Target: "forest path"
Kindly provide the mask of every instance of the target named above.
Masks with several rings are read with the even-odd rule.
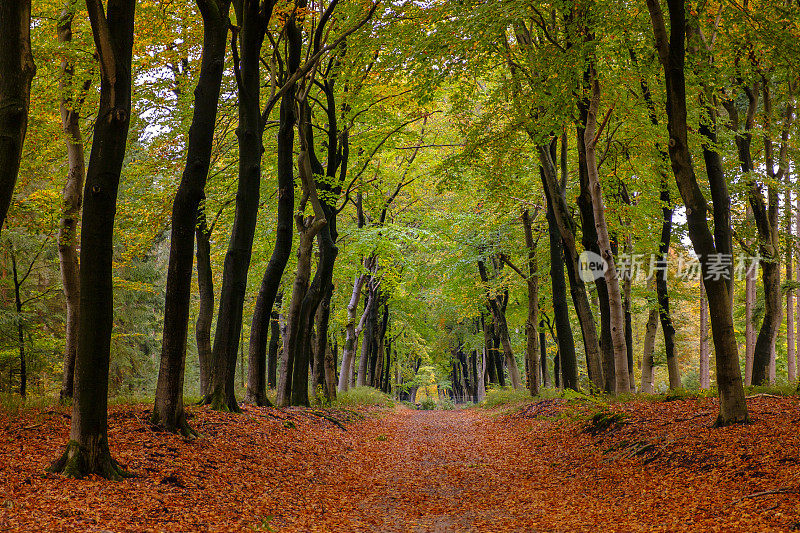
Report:
[[[502,444],[514,441],[505,439],[507,430],[482,413],[473,410],[423,411],[399,408],[396,413],[377,422],[377,426],[370,428],[371,439],[361,440],[361,446],[339,465],[333,476],[341,475],[344,481],[345,498],[358,503],[358,510],[370,527],[378,531],[448,532],[481,530],[497,532],[498,521],[506,521],[509,506],[515,503],[506,500],[507,487],[514,460],[512,451]],[[370,466],[361,465],[365,457]]]
[[[761,398],[749,400],[753,424],[719,429],[711,428],[717,409],[715,398],[662,403],[639,401],[612,405],[625,421],[602,431],[585,432],[586,420],[598,407],[594,404],[573,404],[566,400],[545,400],[503,412],[476,408],[447,411],[417,411],[400,406],[394,409],[280,409],[245,406],[242,414],[219,413],[191,405],[191,422],[203,437],[189,441],[153,430],[148,423],[150,404],[111,406],[109,417],[112,454],[137,477],[114,483],[100,479],[70,480],[43,470],[63,449],[69,434],[69,410],[64,407],[0,413],[0,531],[226,532],[233,531],[306,532],[401,532],[406,533],[627,531],[788,531],[800,528],[800,398]]]

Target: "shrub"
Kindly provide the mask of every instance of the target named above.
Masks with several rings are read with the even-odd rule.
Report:
[[[432,410],[436,409],[437,405],[435,401],[431,398],[430,397],[426,397],[421,403],[419,408],[423,410]]]
[[[485,399],[479,404],[483,407],[488,408],[495,408],[503,405],[514,404],[532,400],[528,389],[514,389],[506,387],[507,388],[492,388],[487,391]]]
[[[351,388],[347,391],[338,393],[337,398],[333,405],[335,407],[377,406],[391,407],[395,404],[388,395],[374,388],[366,386]]]
[[[455,406],[454,402],[447,396],[441,396],[438,403],[438,408],[442,410],[454,410]]]

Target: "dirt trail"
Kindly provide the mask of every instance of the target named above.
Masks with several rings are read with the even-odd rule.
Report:
[[[543,416],[505,415],[484,410],[418,411],[402,408],[357,420],[345,412],[246,408],[242,415],[228,415],[192,407],[192,422],[204,437],[190,442],[153,430],[146,424],[149,405],[112,407],[109,431],[113,455],[139,477],[121,482],[70,480],[42,471],[66,442],[69,422],[67,410],[34,411],[13,415],[0,413],[0,531],[240,531],[415,532],[586,531],[786,531],[800,528],[800,419],[797,399],[751,401],[752,425],[716,430],[709,426],[716,408],[712,400],[615,406],[627,416],[627,423],[594,435],[581,431],[584,422],[544,402],[526,412]]]

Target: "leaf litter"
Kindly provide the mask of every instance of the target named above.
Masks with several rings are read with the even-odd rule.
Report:
[[[202,438],[187,440],[151,429],[147,405],[113,406],[109,415],[109,437],[115,458],[138,476],[118,483],[99,479],[72,480],[43,471],[66,443],[69,431],[68,409],[26,409],[17,414],[0,413],[0,531],[325,531],[450,532],[489,531],[787,531],[800,529],[800,403],[797,398],[756,397],[749,400],[752,424],[713,429],[717,400],[695,399],[656,403],[638,400],[599,407],[588,402],[541,400],[512,411],[472,409],[417,411],[409,409],[277,409],[246,406],[242,415],[217,413],[197,406],[187,408]]]

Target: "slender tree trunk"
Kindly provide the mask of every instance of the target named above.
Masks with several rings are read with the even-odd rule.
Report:
[[[625,315],[625,326],[626,354],[628,365],[629,381],[632,392],[636,392],[636,383],[634,370],[633,341],[632,293],[632,280],[631,273],[629,272],[624,276],[623,289],[624,296],[623,300]],[[630,255],[632,252],[632,247],[629,235],[627,248]]]
[[[753,322],[753,311],[756,299],[756,290],[757,272],[753,268],[748,268],[745,277],[745,381],[745,385],[750,386],[752,383],[752,376],[755,342],[755,326]],[[748,202],[746,210],[746,217],[752,220],[752,208]]]
[[[550,375],[547,364],[547,348],[545,326],[544,320],[540,319],[538,328],[539,334],[539,340],[541,365],[542,381],[543,386],[547,388],[552,386]]]
[[[87,4],[101,70],[100,100],[86,180],[81,236],[80,318],[70,439],[62,456],[51,465],[50,470],[74,477],[93,474],[112,479],[119,479],[127,474],[111,457],[108,441],[107,403],[111,337],[113,322],[113,283],[112,279],[113,233],[117,194],[127,141],[131,107],[131,65],[133,44],[135,0],[109,0],[105,11],[101,2]]]
[[[347,307],[347,320],[345,328],[346,332],[345,343],[343,347],[342,365],[341,368],[338,387],[339,392],[347,391],[349,387],[349,377],[352,372],[353,364],[355,357],[357,339],[362,329],[363,330],[367,312],[363,313],[361,319],[356,325],[356,316],[358,304],[363,286],[367,276],[363,275],[356,276],[353,286],[352,295]],[[366,306],[369,307],[369,301]]]
[[[520,372],[511,348],[509,333],[504,310],[499,301],[499,296],[490,293],[491,289],[487,286],[489,281],[485,265],[483,261],[478,261],[478,267],[481,279],[487,292],[486,296],[487,300],[487,304],[491,312],[503,350],[505,363],[509,370],[509,376],[513,388],[518,389],[522,387],[522,382]]]
[[[287,314],[287,335],[284,342],[284,349],[282,355],[282,369],[279,377],[277,393],[277,404],[281,407],[287,406],[293,403],[293,392],[295,367],[304,366],[299,372],[305,372],[306,378],[306,403],[307,401],[307,386],[308,364],[300,354],[302,350],[300,331],[301,307],[309,285],[313,244],[318,228],[311,228],[314,223],[312,216],[304,219],[302,214],[297,214],[296,219],[299,235],[299,240],[296,271],[291,302]]]
[[[26,134],[30,101],[31,83],[36,70],[31,49],[30,31],[31,23],[31,0],[6,0],[0,3],[0,44],[0,133],[0,228],[2,228],[13,197],[13,193],[19,172],[23,145]]]
[[[618,274],[605,219],[605,210],[597,166],[596,153],[596,143],[603,125],[598,126],[597,119],[601,95],[599,82],[592,68],[592,97],[588,114],[585,135],[587,169],[600,253],[605,263],[604,276],[608,290],[612,344],[614,349],[615,377],[615,390],[617,394],[631,392],[631,384],[628,370],[627,347],[625,335],[625,314],[619,284]]]
[[[768,201],[766,206],[760,189],[753,179],[750,185],[749,197],[759,234],[759,247],[761,258],[760,264],[764,289],[764,317],[755,344],[752,381],[754,385],[764,384],[767,379],[774,383],[774,361],[775,346],[782,317],[782,301],[780,283],[779,232],[778,217],[778,195],[775,180],[773,146],[769,131],[771,119],[771,100],[766,79],[763,84],[764,100],[764,113],[766,118],[764,144],[766,170],[768,186]]]
[[[314,355],[314,390],[322,393],[327,401],[332,401],[330,392],[332,388],[335,391],[335,387],[329,386],[328,380],[330,376],[327,366],[327,362],[329,359],[330,349],[328,335],[328,323],[330,312],[330,298],[332,294],[332,285],[329,285],[326,289],[318,308],[315,317],[315,327],[316,333]],[[335,400],[335,392],[333,398]]]
[[[186,436],[195,435],[185,419],[183,399],[184,372],[190,307],[192,267],[198,208],[205,195],[204,191],[210,165],[213,140],[226,46],[229,0],[199,0],[198,6],[203,17],[204,29],[200,76],[195,91],[192,122],[189,131],[186,165],[173,204],[169,262],[166,284],[166,293],[161,357],[154,407],[150,422],[172,432],[179,432]]]
[[[794,288],[787,291],[786,301],[787,363],[787,378],[790,383],[796,382],[796,366],[795,343],[794,316]],[[794,244],[793,242],[792,211],[791,192],[787,190],[785,193],[785,199],[786,235],[785,264],[786,280],[791,282],[794,278],[793,267],[793,258],[792,253]],[[786,177],[787,184],[791,183],[787,168]]]
[[[212,355],[211,332],[213,317],[214,299],[213,275],[211,266],[210,247],[210,239],[211,231],[207,224],[204,207],[198,207],[196,234],[196,248],[197,274],[199,301],[198,314],[195,325],[195,333],[200,371],[200,393],[203,397],[210,392]]]
[[[539,301],[538,268],[536,255],[537,243],[533,238],[532,223],[527,208],[522,215],[522,220],[525,234],[526,246],[528,250],[528,314],[525,327],[526,333],[526,351],[528,374],[528,387],[532,396],[538,396],[540,385],[539,343],[538,334],[539,312]]]
[[[239,143],[239,176],[236,199],[235,216],[223,269],[223,277],[212,354],[211,390],[204,400],[215,410],[238,412],[239,408],[234,391],[235,373],[243,315],[243,306],[259,204],[260,192],[263,125],[260,106],[260,54],[267,24],[275,2],[267,1],[263,7],[258,0],[243,0],[240,10],[241,26],[239,36],[241,51],[238,100],[239,124],[237,131]],[[292,16],[287,24],[287,35],[294,25]]]
[[[699,340],[700,344],[699,349],[700,356],[699,373],[700,389],[706,389],[710,388],[710,380],[709,355],[707,339],[708,323],[708,312],[704,288],[702,283],[700,283],[700,314],[699,329],[700,327]]]
[[[740,373],[738,352],[733,325],[730,291],[731,272],[728,264],[727,279],[717,279],[709,273],[709,258],[719,253],[731,253],[726,243],[730,240],[729,198],[724,175],[717,171],[709,172],[711,189],[717,197],[714,202],[714,236],[710,231],[706,217],[709,208],[697,182],[689,149],[685,81],[685,48],[686,30],[685,7],[681,0],[668,0],[671,31],[668,35],[659,0],[647,0],[656,42],[656,49],[664,69],[666,86],[670,160],[679,190],[686,208],[688,233],[696,252],[701,259],[705,288],[708,296],[715,352],[717,381],[720,398],[720,411],[717,422],[719,426],[748,421],[748,412]]]
[[[669,294],[667,281],[668,267],[668,258],[671,239],[672,221],[674,211],[670,193],[669,177],[664,169],[659,167],[660,183],[660,189],[659,198],[661,202],[662,216],[661,234],[656,261],[656,294],[659,307],[659,317],[664,339],[670,390],[681,387],[681,377],[675,350],[674,336],[675,332],[671,319]],[[651,123],[655,126],[659,126],[658,116],[647,81],[643,77],[641,83],[642,93],[646,103]],[[662,160],[665,164],[669,162],[669,156],[660,142],[655,143]],[[717,161],[709,153],[709,161]]]
[[[65,344],[62,383],[60,395],[61,402],[73,397],[73,380],[77,343],[80,297],[79,270],[79,258],[77,250],[77,230],[83,198],[82,194],[85,181],[85,169],[84,148],[80,126],[80,113],[85,93],[89,90],[91,79],[86,80],[81,87],[82,91],[76,98],[71,94],[74,90],[74,66],[65,57],[61,62],[61,79],[59,84],[62,94],[60,105],[63,132],[66,138],[68,165],[67,177],[62,193],[62,207],[58,237],[59,263],[66,308]],[[63,44],[72,42],[72,23],[74,16],[74,5],[70,2],[63,9],[58,25],[58,40]]]
[[[539,146],[538,150],[546,196],[553,211],[554,219],[560,234],[570,283],[573,303],[581,326],[589,376],[596,388],[602,389],[604,385],[602,362],[595,323],[584,282],[579,275],[579,261],[573,229],[573,224],[565,199],[557,182],[554,164],[548,147]],[[564,368],[564,387],[577,388],[577,371],[570,368],[571,362],[566,357],[561,361]],[[559,330],[559,341],[563,335]],[[575,381],[571,382],[574,375]]]
[[[278,356],[281,338],[281,329],[280,325],[281,319],[279,311],[282,304],[282,293],[279,291],[271,314],[270,327],[270,336],[267,361],[267,388],[274,389],[277,383],[277,366]]]
[[[567,387],[577,390],[578,386],[576,361],[574,340],[568,311],[566,279],[564,273],[564,262],[562,242],[550,201],[547,200],[547,218],[549,238],[550,271],[553,312],[557,338],[559,361],[567,360],[566,373],[564,371],[564,365],[559,364],[559,368],[554,370],[557,387],[566,381]],[[560,354],[567,354],[562,358]]]
[[[649,313],[648,320],[646,325],[643,346],[641,385],[641,393],[650,394],[654,393],[654,352],[655,342],[659,319],[659,308],[652,308]]]
[[[795,314],[796,318],[795,322],[796,326],[796,348],[795,352],[796,356],[796,362],[795,366],[798,371],[798,375],[800,375],[800,293],[798,293],[798,297],[796,299],[796,305]],[[796,238],[800,239],[800,195],[798,195],[795,201],[795,234]],[[795,270],[795,280],[800,286],[800,240],[795,249],[798,260],[798,266]],[[795,162],[795,172],[797,176],[798,162]]]
[[[578,102],[579,117],[580,121],[577,128],[577,140],[580,186],[580,193],[577,201],[580,212],[582,242],[584,249],[600,256],[600,250],[599,246],[586,158],[585,126],[587,122],[590,103],[588,98],[581,98]],[[611,318],[608,288],[604,277],[600,277],[594,280],[599,306],[600,328],[600,347],[602,359],[604,382],[604,391],[611,393],[615,390],[615,375],[614,352],[611,331]],[[590,76],[588,72],[584,76]]]
[[[371,345],[374,339],[374,330],[376,325],[377,299],[378,297],[377,290],[373,291],[370,287],[370,300],[375,299],[375,302],[365,301],[365,312],[366,318],[363,329],[364,333],[364,338],[361,344],[358,371],[356,378],[356,385],[360,387],[368,385],[367,378],[369,367],[369,361],[372,350]]]
[[[23,307],[20,290],[22,283],[19,278],[16,256],[12,244],[10,254],[12,265],[12,273],[14,288],[15,303],[17,332],[18,336],[18,349],[20,365],[20,382],[19,393],[22,398],[26,398],[27,386],[27,374],[24,339],[24,326],[22,318],[22,311]]]

